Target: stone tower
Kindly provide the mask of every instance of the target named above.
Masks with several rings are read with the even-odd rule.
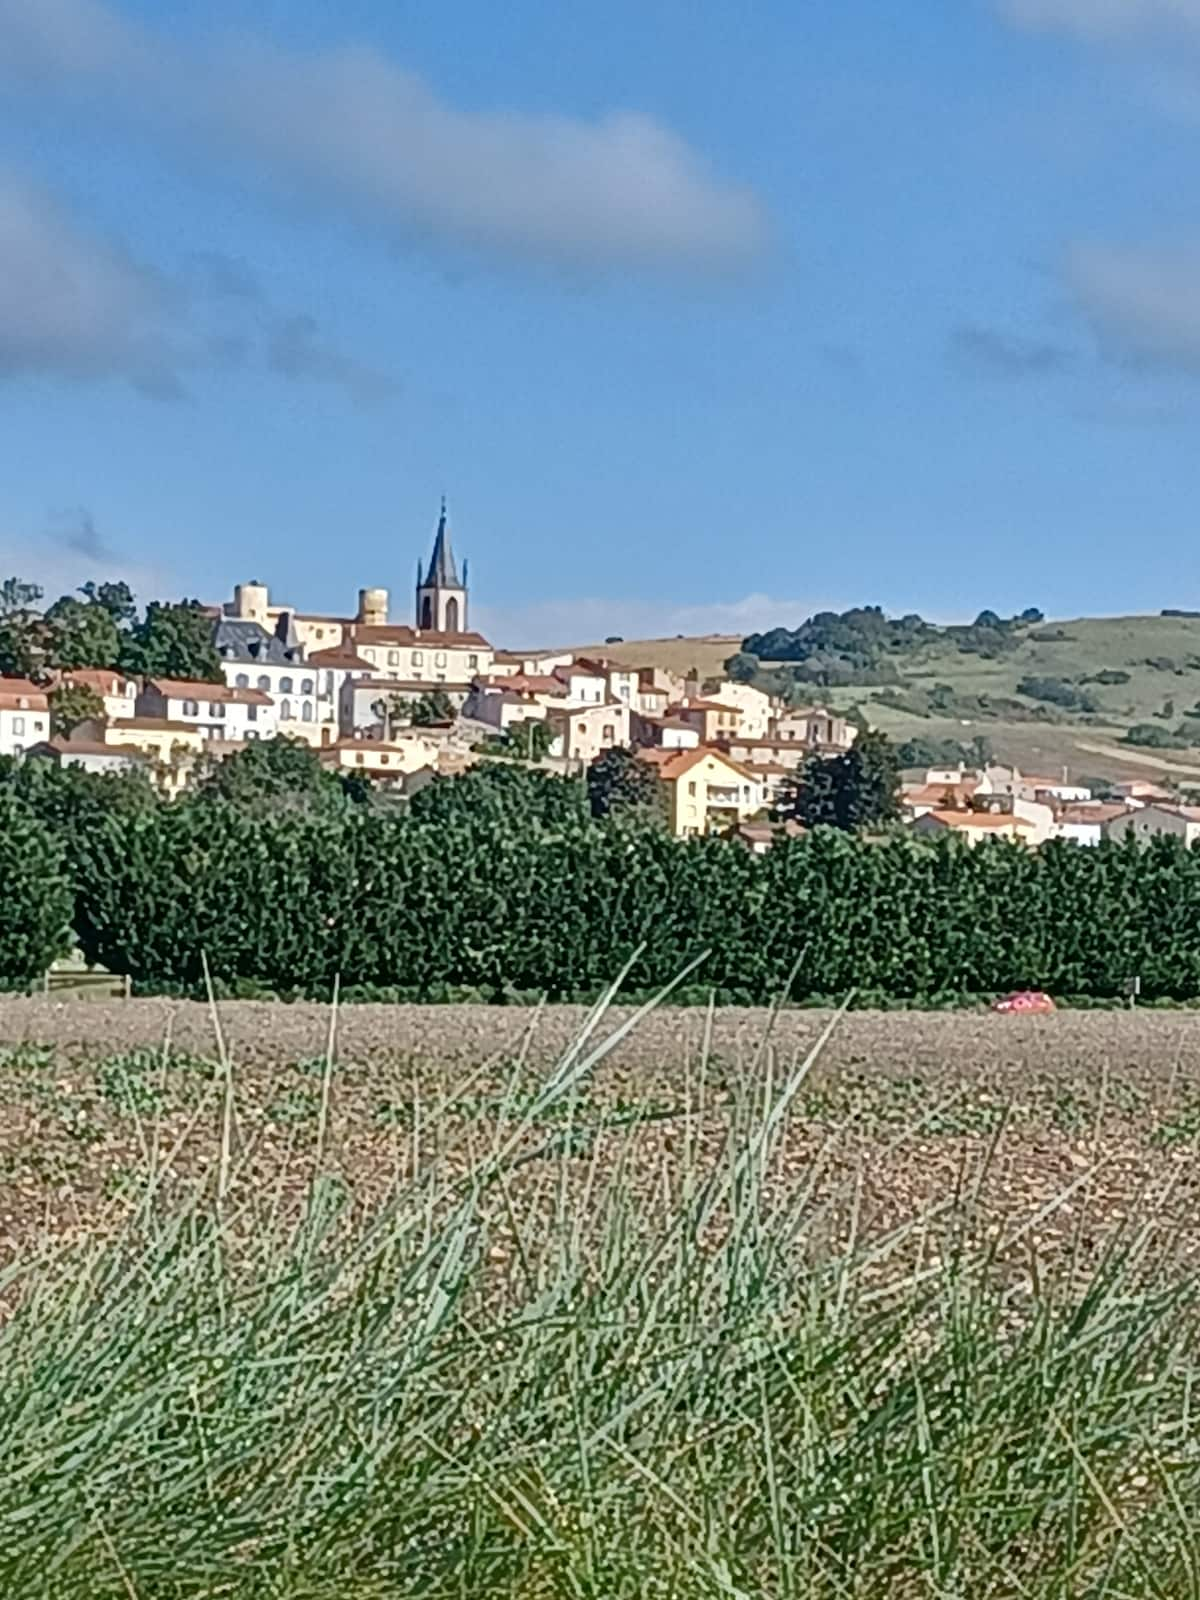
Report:
[[[418,567],[416,594],[416,625],[420,630],[450,634],[462,633],[467,630],[468,610],[467,567],[465,562],[461,582],[454,558],[447,521],[446,503],[444,497],[430,561],[423,578]]]

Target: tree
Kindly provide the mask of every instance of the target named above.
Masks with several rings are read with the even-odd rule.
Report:
[[[90,581],[80,587],[80,592],[89,601],[106,611],[118,627],[127,627],[135,621],[137,612],[135,599],[129,586],[122,581],[97,584]]]
[[[425,727],[453,721],[457,715],[455,704],[444,690],[435,689],[417,698],[411,698],[395,695],[379,699],[372,704],[372,710],[383,726],[385,737],[391,739],[397,726]]]
[[[504,743],[508,753],[517,758],[539,763],[548,756],[554,743],[555,735],[548,722],[543,719],[527,718],[509,725],[504,736]]]
[[[221,664],[213,642],[213,622],[211,616],[198,601],[186,599],[178,603],[150,602],[144,617],[124,636],[120,660],[122,670],[136,675],[210,682],[222,682]]]
[[[85,684],[62,682],[55,687],[49,697],[52,732],[67,738],[82,722],[104,719],[105,714],[104,701],[92,688]]]
[[[119,657],[122,641],[117,625],[109,611],[98,603],[64,595],[45,612],[47,660],[50,665],[59,670],[114,667]]]
[[[604,752],[590,764],[586,776],[588,799],[593,817],[602,819],[617,815],[640,814],[648,818],[665,820],[665,798],[661,782],[653,765],[625,747],[615,747]]]
[[[215,797],[247,809],[311,808],[340,803],[343,792],[335,776],[325,770],[316,751],[304,741],[283,737],[252,742],[228,757],[208,761],[194,784],[197,796]]]
[[[0,676],[30,677],[41,671],[44,659],[44,643],[42,618],[36,608],[43,595],[41,588],[15,577],[0,582]]]
[[[783,818],[796,820],[807,827],[830,826],[851,832],[884,825],[899,817],[899,755],[885,734],[871,730],[860,735],[850,750],[833,758],[811,757],[801,772],[787,782],[777,808]]]
[[[754,656],[743,649],[727,659],[724,665],[726,675],[734,682],[752,684],[759,674],[759,660]]]

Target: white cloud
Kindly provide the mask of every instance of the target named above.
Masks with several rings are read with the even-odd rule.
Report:
[[[85,234],[47,197],[15,177],[0,172],[0,377],[34,371],[72,379],[124,378],[153,393],[172,395],[180,390],[179,370],[187,359],[176,338],[176,300],[164,279],[113,244]]]
[[[1105,352],[1115,359],[1200,372],[1200,248],[1113,247],[1090,245],[1075,248],[1067,262],[1067,281],[1078,305],[1093,324]]]
[[[1200,28],[1200,0],[999,0],[1001,13],[1018,26],[1034,31],[1067,33],[1087,40],[1113,39],[1159,29],[1177,27]]]
[[[443,101],[421,80],[369,48],[349,48],[302,57],[250,39],[225,40],[185,56],[164,38],[136,28],[92,0],[0,0],[0,70],[45,92],[102,93],[122,117],[139,116],[188,140],[196,139],[244,173],[257,173],[295,202],[323,201],[373,231],[582,269],[686,265],[719,270],[751,261],[764,250],[769,232],[762,206],[750,191],[715,180],[683,139],[648,116],[618,110],[592,121],[559,116],[459,109]]]
[[[390,378],[327,343],[312,317],[272,313],[245,267],[210,253],[197,258],[191,278],[174,279],[137,260],[118,243],[88,231],[42,190],[0,167],[0,380],[32,374],[73,382],[125,381],[157,399],[181,399],[188,374],[207,368],[230,366],[254,357],[270,373],[287,381],[333,385],[361,404],[386,398],[396,387]]]
[[[827,608],[822,600],[791,601],[753,593],[735,601],[680,605],[635,599],[576,598],[553,599],[515,607],[479,606],[473,609],[472,620],[494,643],[515,648],[551,647],[600,643],[610,635],[640,639],[711,635],[729,636],[736,643],[748,634],[779,626],[795,626],[812,612]]]

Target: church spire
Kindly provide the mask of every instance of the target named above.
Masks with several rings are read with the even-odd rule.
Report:
[[[428,572],[424,587],[459,588],[460,584],[447,523],[446,499],[442,496],[441,510]]]

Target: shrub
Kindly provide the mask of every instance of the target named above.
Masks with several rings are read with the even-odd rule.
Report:
[[[71,887],[65,868],[64,851],[50,828],[36,817],[10,790],[0,790],[0,989],[24,988],[40,979],[54,961],[67,953],[73,905]]]

